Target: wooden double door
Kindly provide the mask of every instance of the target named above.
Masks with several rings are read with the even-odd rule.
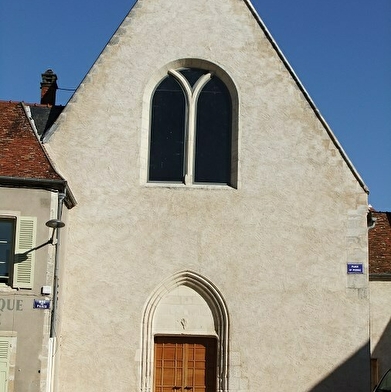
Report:
[[[217,343],[215,338],[205,337],[163,337],[155,337],[155,361],[154,392],[216,392]]]

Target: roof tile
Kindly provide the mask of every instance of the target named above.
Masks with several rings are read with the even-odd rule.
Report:
[[[62,177],[56,172],[31,126],[24,109],[22,103],[10,101],[0,101],[0,176],[33,179],[58,180],[62,180]]]
[[[381,275],[387,275],[391,274],[391,212],[378,212],[372,211],[372,215],[376,220],[375,226],[369,230],[368,236],[369,244],[369,270],[370,274]]]

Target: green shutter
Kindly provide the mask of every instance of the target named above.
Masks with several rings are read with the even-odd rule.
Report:
[[[7,392],[8,390],[9,365],[10,353],[10,338],[2,337],[0,337],[0,392]]]
[[[17,235],[16,254],[14,267],[13,288],[32,289],[33,287],[34,268],[35,256],[35,251],[30,252],[26,255],[20,256],[25,252],[35,247],[36,243],[36,217],[20,217],[18,221],[17,230]]]

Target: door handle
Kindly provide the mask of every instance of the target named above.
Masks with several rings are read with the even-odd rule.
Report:
[[[176,390],[182,389],[180,388],[182,387],[175,386],[171,389]]]
[[[187,386],[183,388],[186,390],[190,390],[194,388],[191,386]]]

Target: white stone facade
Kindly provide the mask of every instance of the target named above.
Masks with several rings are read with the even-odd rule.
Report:
[[[212,335],[218,337],[218,389],[233,392],[258,392],[277,388],[281,391],[343,391],[367,392],[369,387],[369,302],[367,292],[367,195],[362,182],[331,133],[247,3],[241,0],[139,0],[102,53],[59,118],[46,145],[59,171],[68,181],[79,205],[69,212],[68,236],[62,264],[61,295],[61,339],[57,359],[57,392],[137,391],[151,392],[153,383],[153,333]],[[180,66],[198,66],[218,73],[235,90],[233,111],[237,137],[237,180],[235,186],[193,186],[146,183],[151,95],[156,85],[168,70]],[[355,276],[346,275],[347,262],[362,263],[364,274]]]

